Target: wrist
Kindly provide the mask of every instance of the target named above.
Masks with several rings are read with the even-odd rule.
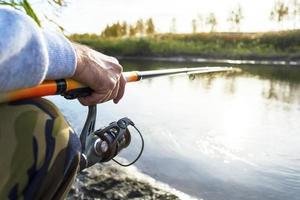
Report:
[[[90,80],[92,79],[91,75],[94,75],[90,73],[91,69],[90,70],[91,66],[89,62],[89,58],[88,54],[89,48],[83,45],[78,44],[74,43],[73,46],[75,50],[76,54],[76,58],[77,62],[76,69],[74,74],[71,78],[77,81],[78,81],[83,84],[90,85]]]
[[[82,45],[78,45],[80,44],[73,43],[73,46],[75,50],[76,54],[76,60],[77,60],[75,73],[74,74],[72,78],[76,80],[77,79],[81,77],[84,71],[84,68],[89,66],[85,63],[84,63],[86,59],[84,59],[85,56],[83,48],[85,47]]]

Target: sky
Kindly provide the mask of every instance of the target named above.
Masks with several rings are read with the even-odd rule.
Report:
[[[268,31],[278,29],[279,26],[275,23],[270,21],[270,13],[274,4],[274,0],[73,0],[68,2],[68,6],[62,10],[57,19],[58,23],[62,24],[67,33],[99,33],[104,29],[107,24],[111,24],[118,21],[126,21],[129,23],[133,23],[140,18],[145,19],[152,17],[156,26],[156,29],[160,32],[166,32],[170,31],[172,18],[176,18],[176,32],[191,32],[192,28],[191,21],[200,15],[204,19],[211,11],[215,14],[218,20],[217,31],[230,31],[230,26],[227,20],[231,10],[236,8],[239,4],[242,7],[244,19],[239,29],[245,32]],[[280,28],[292,28],[294,23],[288,22],[280,26]],[[201,28],[203,30],[209,30]]]

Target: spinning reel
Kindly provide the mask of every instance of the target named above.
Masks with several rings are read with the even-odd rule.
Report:
[[[130,119],[126,117],[119,120],[111,123],[105,127],[95,131],[95,122],[97,113],[97,109],[96,105],[90,106],[89,107],[88,115],[83,129],[80,136],[80,139],[82,147],[82,151],[80,163],[80,170],[87,168],[97,163],[106,162],[113,160],[117,163],[122,166],[129,166],[135,163],[139,159],[142,154],[144,147],[144,141],[142,135],[135,125]],[[131,125],[138,133],[140,137],[142,142],[142,146],[138,156],[135,160],[128,164],[124,165],[114,159],[121,151],[129,146],[131,141],[131,134],[128,129]]]

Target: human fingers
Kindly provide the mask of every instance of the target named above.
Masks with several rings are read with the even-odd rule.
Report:
[[[109,91],[105,93],[99,93],[101,94],[94,92],[89,96],[85,97],[83,97],[79,98],[79,101],[82,105],[87,106],[92,105],[96,105],[96,104],[105,102],[108,97],[110,96],[112,91]]]
[[[114,89],[113,88],[111,95],[105,100],[108,101],[114,99],[115,99],[118,93],[120,84],[120,81],[118,81]]]
[[[126,81],[123,75],[121,75],[119,82],[119,87],[117,96],[115,97],[113,101],[114,101],[115,105],[116,104],[121,100],[124,95],[125,89]]]

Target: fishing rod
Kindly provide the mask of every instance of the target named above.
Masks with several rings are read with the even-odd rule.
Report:
[[[25,99],[29,99],[47,96],[54,95],[61,95],[68,99],[76,99],[76,98],[89,96],[92,92],[92,90],[86,86],[74,80],[70,79],[63,79],[59,80],[49,80],[45,81],[41,84],[35,87],[18,90],[6,93],[0,93],[0,103],[16,101]],[[127,82],[136,82],[141,80],[163,76],[168,76],[180,74],[197,74],[219,72],[223,72],[232,70],[232,68],[224,67],[199,67],[195,68],[187,68],[171,69],[159,70],[143,71],[139,71],[123,72],[124,77]]]
[[[80,135],[81,148],[80,171],[85,169],[97,163],[107,162],[112,160],[122,166],[129,166],[135,163],[141,157],[144,147],[144,140],[141,133],[132,120],[126,117],[111,123],[109,125],[95,131],[95,126],[97,114],[97,105],[88,106],[88,114],[83,128]],[[68,99],[73,99],[90,95],[93,91],[86,86],[72,79],[61,79],[63,80],[46,81],[35,87],[15,91],[7,93],[0,94],[0,103],[10,102],[15,101],[52,95],[61,95]],[[190,68],[168,69],[163,70],[141,71],[123,72],[126,82],[136,82],[142,80],[164,76],[168,76],[182,74],[186,74],[190,75],[232,71],[232,68],[224,67],[198,67],[196,68]],[[137,157],[133,161],[128,164],[124,164],[114,159],[120,152],[122,150],[128,147],[131,141],[131,134],[128,127],[132,127],[139,135],[141,139],[141,149]]]

